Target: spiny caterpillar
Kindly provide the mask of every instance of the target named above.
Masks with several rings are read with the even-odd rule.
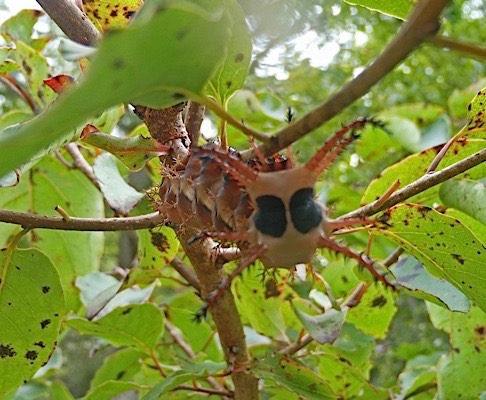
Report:
[[[278,155],[268,158],[260,157],[244,162],[235,151],[226,152],[215,145],[194,148],[180,170],[168,170],[159,191],[161,201],[157,208],[173,223],[189,225],[198,229],[210,236],[237,243],[244,253],[239,266],[222,286],[227,287],[232,279],[247,266],[259,258],[267,268],[279,267],[290,268],[297,264],[310,262],[318,248],[328,248],[355,259],[372,273],[376,279],[386,282],[385,278],[377,272],[368,258],[334,241],[331,236],[334,231],[363,222],[364,220],[332,221],[327,217],[326,208],[316,200],[314,187],[320,175],[345,147],[357,137],[356,132],[369,123],[380,126],[379,122],[371,118],[361,118],[344,127],[329,139],[307,163],[301,166],[293,167],[290,160]]]

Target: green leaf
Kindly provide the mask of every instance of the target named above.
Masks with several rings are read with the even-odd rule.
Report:
[[[126,381],[131,380],[134,375],[142,368],[142,363],[139,361],[145,359],[147,355],[135,349],[130,348],[126,348],[120,350],[104,359],[103,363],[96,373],[91,383],[91,388],[99,387],[102,383],[113,380],[122,381]]]
[[[113,154],[128,168],[133,171],[137,171],[143,168],[152,158],[167,154],[169,147],[161,145],[156,139],[148,138],[138,135],[131,137],[120,137],[109,135],[96,131],[87,132],[84,129],[81,139],[84,143],[100,148]],[[146,126],[144,125],[146,131]]]
[[[427,300],[439,305],[444,306],[453,311],[467,312],[470,307],[470,303],[467,297],[447,280],[437,278],[429,274],[420,262],[412,257],[407,257],[402,259],[393,267],[392,272],[401,288],[406,290],[408,294],[418,298]]]
[[[16,71],[20,69],[20,66],[15,62],[11,60],[4,60],[0,65],[0,74],[5,75],[9,74],[14,71]]]
[[[390,132],[392,137],[398,142],[407,150],[411,152],[415,152],[420,150],[421,135],[421,131],[415,123],[409,119],[401,117],[395,116],[390,116],[381,119],[386,125],[386,129]]]
[[[32,120],[14,135],[0,135],[0,176],[25,162],[40,150],[61,139],[69,140],[73,137],[68,132],[84,122],[89,117],[121,102],[131,102],[156,108],[168,106],[182,101],[186,95],[199,98],[205,85],[222,61],[229,41],[232,21],[224,8],[211,12],[193,4],[183,1],[168,3],[164,0],[154,0],[145,4],[129,28],[117,31],[111,31],[101,40],[99,49],[85,77],[78,87],[68,89],[58,101],[44,113]]]
[[[131,18],[143,3],[143,0],[93,0],[91,1],[84,2],[83,9],[86,14],[92,23],[101,31],[124,26],[129,23]]]
[[[271,380],[308,400],[317,400],[334,399],[338,398],[328,382],[307,367],[289,358],[279,355],[274,355],[261,360],[252,362],[252,372],[260,379]]]
[[[258,272],[258,265],[253,271],[249,271],[240,279],[235,280],[233,283],[234,292],[237,293],[235,300],[243,319],[249,322],[250,326],[257,332],[268,337],[284,340],[287,340],[286,333],[286,325],[282,313],[282,304],[285,293],[279,292],[277,297],[267,297],[264,283],[261,278],[261,270]]]
[[[484,224],[486,224],[486,186],[484,183],[470,180],[462,180],[452,179],[442,184],[439,191],[439,195],[445,206],[457,209],[473,217]]]
[[[413,6],[414,3],[413,0],[396,0],[392,1],[382,0],[345,0],[348,4],[358,5],[373,10],[378,11],[383,14],[395,17],[399,19],[405,20]]]
[[[384,235],[400,245],[411,255],[418,259],[433,276],[447,280],[459,289],[484,310],[486,310],[486,268],[485,247],[475,235],[458,220],[442,214],[430,208],[414,204],[404,204],[393,207],[386,212],[388,226],[372,231],[377,235]]]
[[[468,107],[467,118],[467,130],[480,129],[480,133],[484,139],[485,132],[484,126],[486,121],[485,110],[486,112],[486,88],[482,88],[474,97],[470,103]]]
[[[448,104],[449,112],[455,119],[460,120],[466,118],[467,110],[472,98],[486,85],[486,78],[482,78],[475,82],[470,86],[463,89],[455,89],[452,94],[448,99],[447,104]]]
[[[112,381],[107,381],[98,386],[93,388],[82,400],[100,400],[113,399],[118,395],[126,392],[135,390],[137,391],[144,387],[139,384],[132,382],[127,382],[115,380],[110,380]]]
[[[93,272],[76,278],[76,286],[80,291],[80,298],[84,306],[88,306],[99,294],[108,288],[114,286],[119,285],[120,282],[114,277],[105,273],[99,272]]]
[[[30,43],[33,31],[33,28],[40,16],[44,15],[44,13],[38,10],[23,10],[14,16],[13,16],[3,23],[0,28],[0,32],[7,41],[11,40],[16,42],[21,41],[28,44]]]
[[[208,376],[207,371],[203,370],[198,373],[189,372],[181,370],[172,373],[163,380],[160,384],[156,386],[148,393],[141,400],[157,400],[161,399],[161,395],[168,393],[176,387],[186,382],[201,378]]]
[[[151,354],[154,350],[158,339],[162,333],[163,327],[163,315],[160,309],[150,303],[138,305],[131,305],[118,308],[96,321],[89,321],[85,319],[77,317],[72,318],[66,321],[66,325],[84,334],[88,334],[103,338],[107,340],[115,346],[130,346],[147,354]]]
[[[293,309],[297,316],[313,339],[321,344],[334,342],[340,333],[342,325],[346,317],[346,311],[339,311],[332,309],[320,315],[310,315],[300,310],[294,306]]]
[[[47,105],[56,97],[53,91],[48,86],[44,84],[44,79],[48,79],[50,68],[46,58],[35,49],[20,41],[16,42],[16,49],[14,53],[16,63],[20,66],[20,69],[26,78],[29,86],[29,92],[35,102],[39,107]]]
[[[327,381],[334,391],[337,394],[343,399],[363,398],[364,399],[389,399],[389,395],[384,389],[378,390],[369,383],[362,372],[347,360],[337,355],[326,353],[319,356],[318,360],[319,366],[318,372],[321,376],[325,376]]]
[[[415,181],[424,175],[433,160],[443,146],[437,146],[413,155],[412,155],[384,170],[379,177],[372,181],[366,190],[361,201],[363,205],[369,203],[379,198],[399,178],[401,188]],[[470,139],[458,141],[452,144],[439,165],[439,169],[448,166],[484,149],[486,141],[481,139]],[[480,179],[486,175],[486,165],[478,165],[478,166],[465,172],[462,176],[472,179]],[[436,187],[423,192],[416,196],[412,197],[411,201],[419,197],[426,198],[434,195],[438,190]]]
[[[232,1],[228,5],[229,10],[235,21],[231,31],[231,37],[223,64],[208,84],[208,93],[217,99],[220,104],[225,106],[227,101],[236,90],[241,89],[246,79],[251,59],[252,47],[252,43],[248,26],[246,22],[244,14],[239,4]]]
[[[442,106],[435,105],[428,103],[410,103],[408,104],[402,104],[397,106],[391,107],[379,112],[378,118],[385,117],[398,117],[410,120],[411,121],[418,126],[423,127],[435,122],[445,111]]]
[[[17,186],[0,190],[0,207],[7,210],[30,212],[41,215],[59,216],[53,209],[59,204],[69,215],[77,217],[85,217],[100,218],[104,216],[104,208],[101,194],[80,171],[67,168],[54,158],[46,157],[33,168],[28,180],[23,178]],[[104,245],[104,235],[100,232],[83,232],[52,230],[42,229],[28,235],[29,245],[38,248],[48,256],[58,268],[66,300],[66,309],[71,310],[77,310],[80,304],[77,290],[74,285],[76,277],[99,269],[100,260]],[[0,224],[0,246],[4,246],[11,235],[18,231],[18,226],[7,224]]]
[[[179,242],[173,229],[163,226],[146,230],[139,230],[137,233],[139,239],[138,250],[139,261],[136,267],[132,268],[129,273],[128,278],[124,283],[122,288],[130,287],[136,284],[147,284],[152,282],[161,276],[161,269],[172,261],[176,255],[179,248]]]
[[[346,321],[352,324],[365,333],[378,338],[384,338],[388,331],[392,320],[397,310],[395,303],[396,295],[388,288],[378,284],[374,284],[369,287],[361,299],[360,303],[355,307],[351,308],[348,312]]]
[[[144,194],[137,191],[122,178],[116,164],[116,158],[110,154],[104,153],[97,157],[93,166],[93,171],[100,185],[103,195],[109,206],[119,214],[124,215],[128,214],[131,209],[144,197]]]
[[[443,330],[449,334],[452,349],[450,354],[441,360],[438,367],[438,397],[445,399],[454,399],[458,398],[477,399],[482,392],[486,391],[486,376],[484,372],[486,368],[486,314],[478,308],[473,306],[470,312],[466,314],[452,313],[432,304],[427,304],[431,320],[436,328]]]
[[[34,249],[13,251],[10,256],[4,248],[0,253],[0,371],[0,398],[32,377],[36,371],[48,361],[57,343],[59,330],[64,313],[64,299],[58,272],[47,256]]]
[[[430,389],[430,385],[436,384],[437,378],[436,364],[440,356],[440,352],[425,356],[421,355],[407,362],[405,369],[401,373],[399,377],[399,382],[402,396],[410,396],[414,393],[420,392],[421,389],[428,388]]]

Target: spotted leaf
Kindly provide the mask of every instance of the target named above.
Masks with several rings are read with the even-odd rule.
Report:
[[[259,378],[273,381],[279,385],[284,387],[290,391],[310,400],[321,400],[334,399],[338,398],[328,382],[304,365],[289,358],[279,355],[274,355],[252,363],[252,372]]]
[[[355,307],[351,308],[348,312],[346,321],[352,324],[365,333],[378,338],[385,338],[392,320],[397,310],[395,303],[396,296],[389,288],[377,284],[369,287],[363,296],[359,304]]]
[[[447,280],[464,293],[482,309],[486,311],[486,247],[473,233],[458,220],[442,214],[430,208],[415,204],[404,204],[393,207],[386,212],[387,221],[388,225],[381,228],[373,228],[375,234],[385,236],[397,243],[422,263],[429,273],[438,278]]]
[[[139,261],[136,267],[131,269],[128,277],[121,289],[132,286],[135,284],[145,284],[150,283],[161,276],[161,269],[172,261],[177,253],[179,246],[179,242],[173,230],[168,227],[159,227],[146,230],[141,230],[137,232],[139,239],[138,255]]]
[[[121,27],[129,23],[135,12],[139,9],[143,3],[143,0],[83,0],[83,8],[88,17],[91,21],[101,32],[111,28]]]
[[[49,258],[39,251],[34,249],[14,251],[11,255],[4,248],[0,253],[0,375],[0,398],[13,389],[32,377],[37,370],[48,362],[57,343],[59,330],[64,312],[64,298],[58,272]]]

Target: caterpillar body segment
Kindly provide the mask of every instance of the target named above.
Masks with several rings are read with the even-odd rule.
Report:
[[[225,152],[215,144],[193,148],[181,171],[168,170],[159,191],[161,201],[157,208],[172,222],[191,226],[215,236],[241,238],[235,240],[243,252],[243,259],[254,259],[248,252],[257,249],[258,257],[267,268],[276,267],[290,268],[299,263],[310,263],[317,248],[326,247],[355,259],[362,265],[371,271],[376,278],[382,280],[368,259],[334,242],[330,237],[333,231],[341,228],[327,218],[326,209],[315,198],[314,188],[319,175],[356,136],[356,131],[369,123],[381,126],[379,122],[369,119],[360,119],[344,127],[329,139],[309,162],[291,169],[291,162],[279,155],[264,159],[261,154],[258,158],[243,162],[236,151]]]

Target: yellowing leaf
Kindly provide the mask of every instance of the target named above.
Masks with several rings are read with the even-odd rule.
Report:
[[[415,204],[404,204],[393,207],[386,212],[388,226],[381,228],[374,228],[373,232],[377,235],[383,235],[394,241],[422,263],[429,273],[439,278],[447,280],[459,289],[478,305],[482,309],[486,311],[486,247],[473,233],[458,220],[442,214],[430,208]]]
[[[143,0],[83,0],[83,9],[91,21],[100,31],[104,31],[108,29],[120,27],[128,24],[135,13],[143,4]]]

